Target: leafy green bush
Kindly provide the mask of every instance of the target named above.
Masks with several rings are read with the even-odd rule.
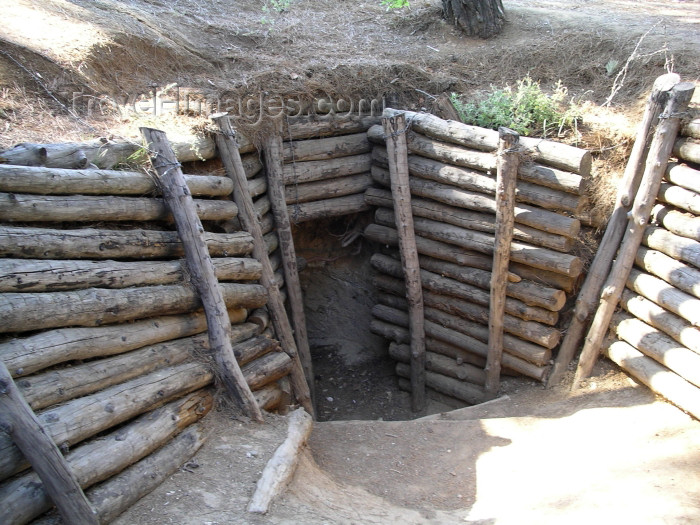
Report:
[[[409,0],[381,0],[379,4],[387,8],[387,10],[392,9],[400,9],[406,7],[410,7],[410,3]]]
[[[518,82],[515,90],[510,86],[501,89],[493,88],[483,99],[473,103],[463,101],[460,95],[452,93],[451,100],[461,119],[465,123],[493,129],[503,126],[510,128],[522,135],[550,136],[554,134],[561,135],[565,130],[576,129],[581,117],[573,101],[565,102],[569,91],[558,81],[552,94],[547,94],[542,91],[539,83],[527,76]]]

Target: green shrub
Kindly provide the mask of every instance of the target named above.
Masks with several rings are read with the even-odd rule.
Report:
[[[518,81],[515,90],[510,86],[501,89],[493,88],[484,98],[473,103],[463,101],[460,95],[452,93],[451,100],[461,119],[465,123],[493,129],[503,126],[510,128],[522,135],[550,136],[554,134],[560,135],[566,130],[575,129],[581,117],[575,105],[571,102],[565,103],[568,94],[567,89],[558,81],[552,94],[547,94],[542,91],[540,85],[528,76]]]
[[[410,3],[409,0],[381,0],[379,5],[385,6],[387,10],[392,9],[400,9],[406,7],[410,7]]]

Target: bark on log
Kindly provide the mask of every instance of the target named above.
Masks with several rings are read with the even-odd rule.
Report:
[[[311,161],[288,164],[283,166],[283,180],[285,185],[300,184],[323,180],[334,179],[340,177],[368,172],[370,170],[372,162],[372,155],[368,153],[349,157],[343,157],[336,159],[317,161]]]
[[[288,214],[293,224],[297,224],[316,219],[333,217],[358,213],[369,209],[369,205],[365,202],[364,193],[358,193],[353,195],[321,200],[299,204],[295,204],[288,206]]]
[[[642,321],[622,312],[618,312],[613,317],[611,324],[611,329],[620,339],[625,341],[644,354],[662,364],[696,386],[700,386],[700,355],[684,347],[660,331],[648,325]]]
[[[613,313],[620,299],[637,251],[644,235],[646,225],[658,191],[673,146],[672,141],[678,131],[680,124],[678,115],[686,109],[694,90],[694,84],[687,82],[675,84],[669,95],[669,100],[665,107],[666,118],[659,121],[648,154],[643,177],[631,211],[628,227],[619,249],[617,258],[610,271],[610,275],[603,288],[601,299],[584,344],[572,386],[575,388],[581,380],[589,375],[600,351],[601,344]]]
[[[11,193],[47,194],[114,195],[136,195],[161,194],[154,179],[144,172],[91,169],[82,170],[8,165],[0,164],[0,191]],[[185,180],[192,195],[210,197],[230,195],[233,186],[227,178],[217,176],[195,175],[185,175]]]
[[[240,155],[240,147],[239,150],[239,154],[245,175],[247,179],[251,179],[257,175],[263,170],[263,166],[261,156],[257,151],[244,155]],[[245,143],[245,137],[239,134],[237,137],[237,146],[239,142]]]
[[[576,288],[579,281],[579,277],[571,277],[564,275],[539,269],[523,264],[511,262],[509,266],[511,271],[520,277],[541,285],[558,288],[568,293],[573,293]]]
[[[493,255],[494,237],[485,234],[468,230],[455,226],[423,218],[415,218],[414,223],[416,233],[434,240],[441,241],[489,255]],[[581,261],[578,257],[553,251],[545,248],[532,246],[518,242],[512,242],[510,259],[515,262],[575,278],[581,273],[583,266]],[[378,208],[375,214],[376,222],[383,225],[393,225],[393,214],[389,209]]]
[[[59,446],[72,445],[166,402],[174,398],[204,387],[212,381],[213,375],[205,366],[195,363],[188,363],[166,368],[104,390],[92,395],[77,399],[52,409],[43,412],[37,416],[51,437]],[[25,460],[17,448],[8,437],[0,435],[0,480],[27,467]]]
[[[92,287],[113,288],[181,283],[185,280],[186,268],[182,261],[168,261],[136,262],[65,260],[11,259],[0,259],[0,292],[50,292]],[[254,258],[215,258],[213,262],[217,279],[222,281],[241,280],[258,280],[261,275],[261,264]]]
[[[446,376],[465,381],[478,385],[483,385],[485,380],[485,374],[484,370],[468,363],[459,363],[455,360],[444,355],[429,351],[426,354],[426,366],[427,370]],[[396,360],[406,364],[410,364],[410,346],[398,344],[393,341],[389,346],[389,356]]]
[[[446,121],[426,113],[405,112],[406,116],[411,122],[412,128],[421,133],[435,139],[485,151],[495,151],[498,146],[498,131],[487,129],[452,121]],[[592,160],[591,153],[585,150],[557,142],[534,138],[522,137],[521,146],[528,149],[528,153],[535,161],[576,173],[586,177],[590,175]],[[394,115],[399,110],[388,108],[383,111],[385,115]]]
[[[676,141],[673,148],[673,155],[680,159],[695,163],[696,164],[700,164],[700,141],[687,137],[679,137]]]
[[[181,257],[184,253],[181,242],[176,232],[168,231],[138,230],[101,230],[88,228],[76,230],[61,230],[38,228],[0,226],[0,256],[51,259],[107,259],[112,258],[145,259],[169,257]],[[204,233],[205,240],[211,256],[242,256],[251,252],[253,245],[251,236],[244,232],[225,234]]]
[[[270,412],[277,408],[279,408],[282,403],[286,395],[288,404],[291,399],[291,395],[287,396],[279,386],[278,381],[267,385],[258,390],[253,391],[254,396],[261,409]]]
[[[626,283],[628,288],[643,296],[669,311],[685,319],[695,326],[700,326],[700,300],[675,288],[664,281],[658,278],[640,271],[633,268],[630,273]]]
[[[501,32],[506,20],[502,0],[442,0],[443,16],[449,23],[458,27],[469,36],[487,39],[495,36]]]
[[[270,315],[268,310],[268,306],[256,309],[248,316],[247,320],[249,323],[253,323],[259,326],[259,334],[265,331],[270,323]]]
[[[635,257],[635,264],[644,270],[662,279],[673,286],[694,296],[700,299],[700,271],[682,263],[658,251],[648,249],[641,245]]]
[[[688,322],[673,314],[663,309],[663,308],[641,296],[635,294],[628,290],[625,290],[622,295],[621,302],[621,306],[628,312],[648,324],[662,331],[678,342],[697,353],[700,353],[700,329],[692,326]]]
[[[658,203],[652,210],[651,214],[651,218],[653,222],[664,227],[672,233],[698,241],[700,241],[700,217],[686,214],[680,212]]]
[[[683,121],[681,126],[680,135],[693,138],[700,139],[700,117],[696,116],[699,114],[695,111],[688,117]]]
[[[640,352],[625,342],[617,341],[605,349],[605,355],[627,372],[650,388],[654,392],[664,397],[696,418],[700,420],[700,390],[663,366]]]
[[[287,127],[284,133],[284,137],[291,137],[292,140],[298,140],[364,132],[372,126],[381,122],[381,116],[372,114],[368,115],[362,113],[370,109],[373,113],[375,108],[364,107],[358,107],[359,114],[355,115],[350,114],[346,115],[333,115],[290,116],[286,121]]]
[[[673,205],[689,212],[695,215],[700,215],[700,194],[676,185],[667,183],[662,183],[658,192],[657,199],[662,202]]]
[[[174,435],[197,421],[209,412],[213,404],[212,392],[201,390],[146,414],[131,423],[108,435],[81,446],[69,453],[66,459],[80,486],[84,489],[117,474],[131,464],[143,458],[170,440]],[[24,524],[51,508],[51,502],[36,473],[31,472],[7,483],[0,487],[0,519],[3,523]]]
[[[435,390],[443,394],[451,396],[470,404],[478,404],[485,401],[487,397],[482,387],[475,385],[437,373],[429,370],[426,374],[426,386]],[[396,363],[396,372],[398,376],[406,378],[410,373],[410,366],[402,363]]]
[[[287,142],[283,144],[283,158],[285,163],[318,160],[326,160],[362,154],[370,151],[371,147],[366,133],[359,133],[319,139],[303,140],[298,140],[291,142]]]
[[[296,185],[292,184],[285,187],[285,200],[288,205],[332,198],[355,194],[363,192],[372,185],[372,179],[370,173],[362,174]]]
[[[4,364],[0,360],[0,407],[2,411],[0,417],[0,429],[12,439],[16,446],[29,461],[41,480],[44,488],[66,522],[81,525],[98,524],[97,516],[84,494],[73,472],[58,448],[34,413],[23,398]]]
[[[700,193],[700,171],[692,168],[686,164],[674,162],[668,164],[665,175],[665,179],[674,184],[691,191],[698,193]]]
[[[662,228],[653,226],[648,226],[645,231],[642,241],[646,246],[652,249],[657,250],[677,260],[684,261],[691,264],[697,268],[700,268],[700,242],[673,234]]]
[[[148,287],[117,289],[113,290],[96,288],[66,292],[33,293],[7,293],[0,296],[0,315],[5,320],[0,327],[0,332],[17,332],[66,326],[93,326],[147,317],[155,313],[162,315],[189,312],[201,307],[202,303],[196,291],[189,286],[181,285],[163,285]],[[254,308],[262,306],[267,302],[267,294],[264,286],[252,284],[221,283],[225,306],[229,308]]]
[[[451,224],[468,229],[490,233],[495,232],[495,216],[489,213],[476,212],[449,205],[431,200],[412,197],[411,201],[413,214],[417,216]],[[551,248],[563,252],[568,252],[573,248],[574,242],[573,238],[552,234],[525,225],[516,225],[513,230],[513,235],[516,239],[540,246]],[[368,188],[365,192],[365,200],[369,205],[389,208],[393,208],[390,191],[377,188]],[[374,165],[371,172],[375,173],[384,170]],[[454,196],[454,190],[449,190],[451,198]]]
[[[313,423],[312,418],[301,409],[297,409],[288,418],[288,427],[286,439],[277,449],[266,465],[257,483],[255,491],[247,507],[248,512],[263,514],[267,513],[272,502],[284,489],[291,479],[295,471],[301,449],[304,447],[311,433]]]
[[[267,191],[267,179],[263,176],[261,176],[247,181],[246,185],[248,189],[248,193],[250,194],[251,198],[255,198],[261,195],[264,195]]]

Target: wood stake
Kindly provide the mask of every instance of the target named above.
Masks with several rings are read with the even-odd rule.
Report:
[[[423,308],[422,286],[413,220],[409,182],[408,153],[406,138],[407,124],[404,114],[399,114],[393,117],[386,117],[382,119],[389,163],[392,196],[394,204],[396,226],[399,236],[399,247],[406,286],[406,296],[409,308],[409,326],[411,338],[411,355],[410,372],[412,403],[412,410],[417,411],[424,409],[426,401],[425,382],[425,338]]]
[[[680,124],[680,114],[685,111],[694,90],[694,83],[682,82],[673,87],[651,143],[644,173],[631,213],[626,233],[601,295],[599,306],[588,333],[581,355],[572,388],[576,388],[580,381],[589,375],[594,365],[615,309],[619,301],[631,269],[660,186],[661,182]]]
[[[625,230],[628,212],[640,182],[649,148],[650,137],[671,90],[680,80],[678,74],[668,74],[657,78],[652,89],[623,178],[620,184],[613,213],[610,218],[602,240],[577,299],[573,317],[569,326],[548,380],[547,387],[552,387],[559,383],[578,347],[601,288],[609,273],[609,269]]]
[[[210,348],[215,358],[223,382],[229,394],[240,403],[243,410],[254,420],[260,422],[264,421],[262,414],[235,358],[231,343],[231,325],[227,310],[210,255],[203,237],[204,229],[196,213],[190,192],[186,185],[179,163],[163,131],[142,127],[140,130],[151,153],[151,161],[159,178],[164,198],[173,215],[185,252],[186,261],[196,288],[201,297],[207,320]]]
[[[513,235],[515,192],[519,160],[518,145],[520,135],[509,129],[500,126],[497,171],[496,200],[497,210],[496,217],[494,250],[490,289],[488,355],[487,357],[485,390],[488,396],[495,398],[498,392],[500,381],[501,362],[503,350],[504,324],[507,278],[510,255],[510,247]]]

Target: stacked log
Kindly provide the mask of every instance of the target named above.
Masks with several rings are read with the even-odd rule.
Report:
[[[484,367],[488,350],[489,297],[496,228],[496,172],[498,132],[440,119],[432,115],[406,112],[412,213],[420,262],[426,323],[427,386],[440,394],[454,397],[471,404],[484,400]],[[518,373],[544,382],[553,352],[560,342],[559,313],[582,271],[582,261],[571,253],[581,225],[576,216],[582,209],[591,165],[589,152],[549,141],[521,138],[529,159],[519,166],[515,195],[513,239],[510,245],[510,258],[503,324],[503,372]],[[368,138],[373,144],[370,173],[375,186],[365,191],[366,204],[376,207],[374,224],[367,227],[364,235],[385,247],[371,259],[378,274],[373,281],[380,291],[371,330],[393,341],[392,356],[400,362],[396,373],[405,378],[407,330],[405,291],[396,249],[398,240],[391,196],[384,131],[376,125],[368,129]],[[386,109],[385,115],[395,115],[397,110]]]
[[[64,450],[71,449],[66,458],[82,489],[102,484],[87,493],[101,516],[111,519],[124,510],[109,494],[100,496],[102,487],[117,487],[136,499],[153,486],[134,479],[128,486],[121,480],[142,465],[163,472],[178,466],[204,442],[197,423],[213,406],[211,385],[218,380],[206,333],[207,325],[199,297],[192,286],[181,243],[154,179],[143,173],[96,169],[73,169],[48,154],[59,167],[0,165],[0,234],[3,238],[0,262],[0,309],[7,318],[0,330],[6,335],[0,344],[0,360],[5,363],[19,389],[47,433]],[[265,311],[267,292],[258,282],[262,269],[259,261],[250,257],[254,239],[237,224],[237,207],[231,200],[232,180],[221,176],[193,175],[184,177],[205,230],[204,235],[231,322],[231,346],[245,380],[260,408],[271,410],[290,400],[288,381],[293,362],[271,333]],[[10,438],[4,434],[0,438],[0,523],[27,523],[53,506],[38,478]],[[268,251],[278,249],[258,153],[243,156],[243,162]],[[57,146],[48,153],[69,151]]]
[[[631,375],[696,418],[700,419],[700,211],[697,204],[700,200],[700,170],[695,152],[700,134],[700,118],[683,124],[675,143],[673,153],[678,160],[668,163],[660,190],[631,272],[621,299],[622,311],[615,314],[609,329],[615,337],[607,342],[604,353]]]

